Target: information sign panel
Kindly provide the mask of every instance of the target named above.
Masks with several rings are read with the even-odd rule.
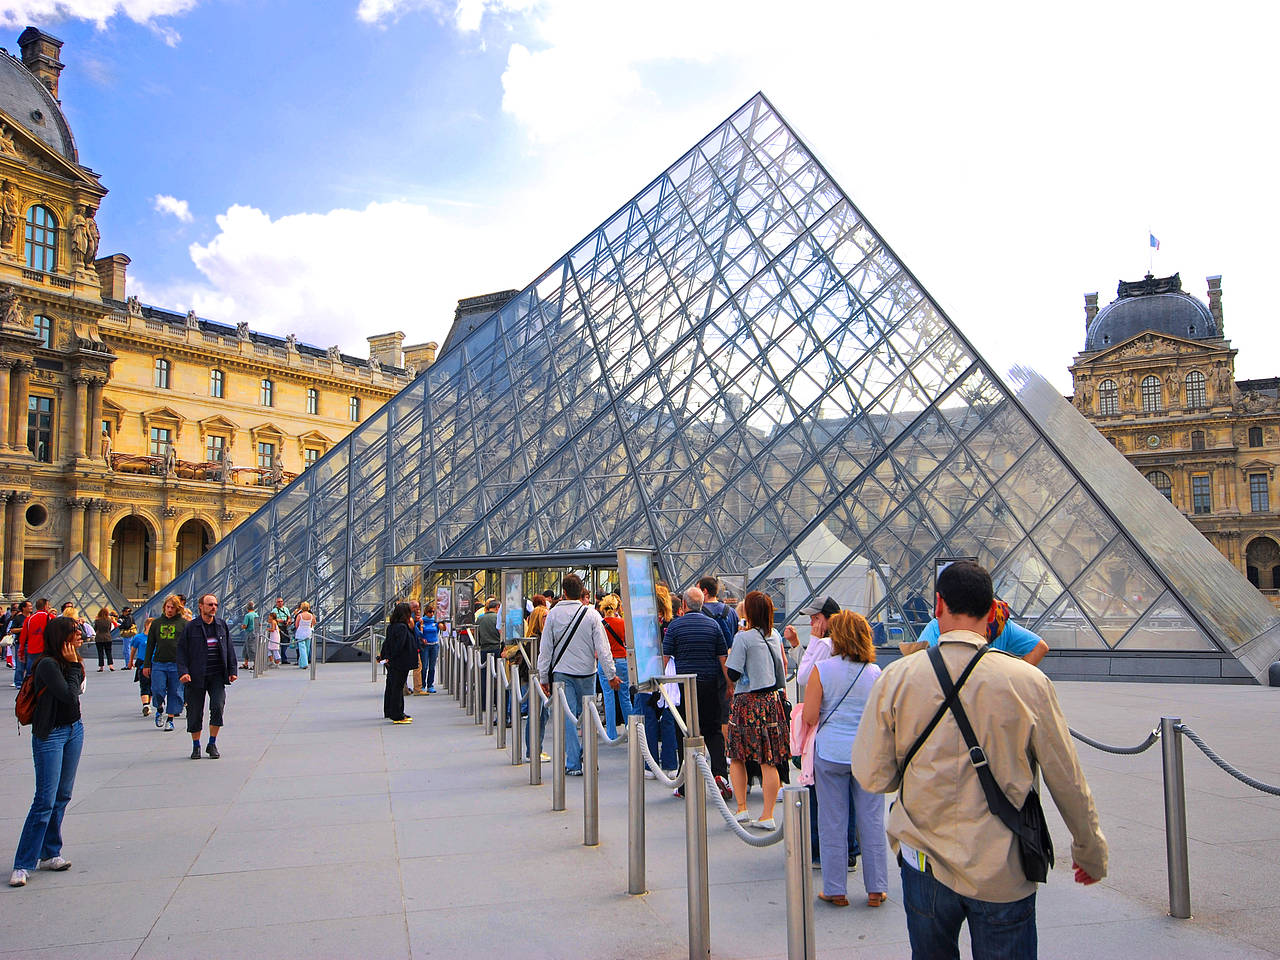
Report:
[[[629,670],[635,686],[643,688],[663,676],[661,640],[657,615],[653,551],[645,549],[622,548],[617,551]]]

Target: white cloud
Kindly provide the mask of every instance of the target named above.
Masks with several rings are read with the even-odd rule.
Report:
[[[359,356],[367,352],[366,336],[389,330],[405,330],[410,342],[444,338],[457,299],[522,282],[505,273],[514,259],[523,273],[531,268],[518,255],[519,236],[506,241],[495,234],[446,220],[421,203],[371,203],[363,209],[338,209],[323,213],[300,213],[273,218],[258,208],[236,204],[217,218],[218,233],[207,243],[190,245],[191,259],[204,277],[204,283],[166,286],[133,279],[134,291],[148,302],[183,312],[191,306],[201,315],[225,323],[248,322],[252,328],[282,335],[293,332],[302,340],[322,347],[334,343]]]
[[[172,215],[180,221],[186,223],[191,223],[193,219],[187,200],[181,200],[169,195],[157,194],[153,199],[153,206],[156,211],[163,214]]]
[[[118,14],[155,29],[171,47],[180,39],[176,31],[153,23],[158,18],[179,15],[196,6],[199,0],[10,0],[0,10],[0,27],[11,28],[68,19],[92,20],[101,30],[105,28],[109,20]]]
[[[525,11],[535,6],[541,0],[457,0],[452,4],[446,0],[360,0],[357,9],[357,17],[364,22],[377,24],[388,20],[397,20],[404,14],[417,10],[430,10],[441,20],[451,19],[458,30],[462,32],[478,31],[485,13],[508,13]]]

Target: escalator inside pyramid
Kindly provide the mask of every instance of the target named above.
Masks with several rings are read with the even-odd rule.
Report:
[[[782,621],[808,626],[799,609],[827,595],[868,616],[886,647],[914,638],[931,617],[935,566],[942,557],[977,557],[1018,622],[1046,638],[1052,651],[1044,667],[1058,677],[1257,681],[1280,650],[1280,621],[1263,597],[1040,376],[1020,369],[1004,379],[983,360],[762,93],[753,97],[496,312],[451,333],[435,364],[149,602],[152,613],[166,594],[216,592],[232,622],[251,600],[265,610],[277,596],[308,601],[334,636],[351,637],[383,618],[391,600],[410,592],[431,594],[464,571],[576,569],[607,561],[620,546],[649,548],[673,592],[707,574],[770,594]]]

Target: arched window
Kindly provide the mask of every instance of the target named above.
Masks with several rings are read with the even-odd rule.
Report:
[[[1162,391],[1160,378],[1150,374],[1141,381],[1142,408],[1144,413],[1156,413],[1162,411]]]
[[[171,369],[169,360],[162,358],[156,358],[154,365],[154,387],[161,389],[170,389],[170,373]]]
[[[1151,471],[1146,474],[1146,478],[1156,489],[1161,494],[1172,503],[1172,486],[1170,477],[1165,473],[1161,471]]]
[[[212,369],[210,372],[210,396],[214,398],[223,398],[225,390],[225,375],[223,371],[218,369]]]
[[[46,348],[51,348],[52,332],[52,321],[48,316],[40,315],[33,316],[33,323],[36,333],[40,338],[43,346]]]
[[[1202,408],[1207,406],[1206,389],[1206,377],[1199,371],[1190,371],[1185,378],[1186,404],[1187,408]]]
[[[262,379],[260,383],[260,405],[268,407],[273,406],[274,400],[274,385],[272,380],[268,379]]]
[[[1108,379],[1101,382],[1098,389],[1099,414],[1103,416],[1112,416],[1119,414],[1118,393],[1117,383],[1113,380]]]
[[[1190,435],[1191,449],[1194,451],[1201,451],[1205,450],[1206,444],[1205,432],[1201,430],[1193,430]]]
[[[42,205],[35,205],[28,209],[26,216],[25,235],[25,250],[26,264],[29,269],[45,272],[52,272],[56,269],[57,221],[52,211]]]
[[[355,396],[349,397],[349,418],[351,422],[360,422],[360,398]]]
[[[1248,446],[1252,448],[1263,447],[1263,431],[1261,427],[1254,426],[1249,428],[1248,433]]]

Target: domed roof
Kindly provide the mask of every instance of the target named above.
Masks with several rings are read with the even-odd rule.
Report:
[[[69,161],[78,164],[78,155],[71,131],[53,95],[24,65],[21,60],[0,50],[0,109],[33,136],[42,141]]]
[[[1194,340],[1214,339],[1223,336],[1219,326],[1207,306],[1197,298],[1182,291],[1179,274],[1166,278],[1155,278],[1149,275],[1140,281],[1119,283],[1116,300],[1099,311],[1087,328],[1085,351],[1096,351],[1120,344],[1145,331],[1151,331]]]

